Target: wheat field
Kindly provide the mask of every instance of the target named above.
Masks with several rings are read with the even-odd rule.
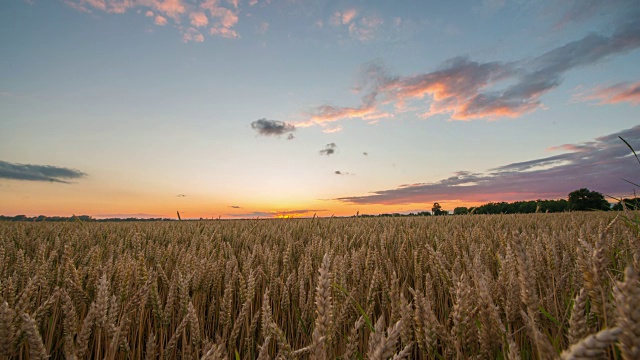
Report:
[[[0,223],[0,359],[291,359],[578,359],[597,358],[640,359],[640,236],[612,213],[565,213],[551,214],[381,218],[347,218],[129,223]]]

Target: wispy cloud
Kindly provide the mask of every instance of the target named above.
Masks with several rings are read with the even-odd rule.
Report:
[[[343,130],[342,126],[338,125],[339,126],[332,127],[328,127],[322,130],[325,133],[335,133],[339,132]]]
[[[180,198],[187,197],[187,195],[183,194],[179,194],[175,196],[178,197],[182,197]]]
[[[199,42],[204,42],[204,35],[194,28],[187,28],[183,33],[183,41],[186,42],[192,42],[190,41]]]
[[[274,120],[269,120],[265,118],[251,122],[251,128],[257,131],[259,135],[268,136],[278,136],[295,131],[296,127],[292,124],[287,123],[282,121]],[[293,139],[293,134],[289,134],[288,140]]]
[[[335,143],[330,143],[325,146],[325,149],[319,151],[319,154],[328,156],[333,154],[336,152],[337,146]]]
[[[634,188],[620,178],[635,179],[638,173],[636,160],[632,157],[629,149],[617,136],[621,136],[636,148],[640,148],[640,125],[630,129],[597,138],[592,141],[576,144],[565,144],[552,149],[566,151],[554,156],[506,165],[480,173],[461,171],[448,178],[432,183],[418,183],[401,185],[394,189],[375,191],[369,195],[345,197],[334,199],[345,203],[362,204],[387,204],[432,203],[436,201],[456,200],[474,202],[501,201],[511,201],[544,198],[565,198],[569,192],[584,187],[610,195],[630,194]]]
[[[106,218],[170,218],[167,216],[159,215],[159,214],[137,213],[108,213],[104,214],[96,214],[92,216],[95,218],[101,218],[99,219]]]
[[[328,22],[335,28],[340,28],[347,32],[351,38],[364,42],[374,39],[376,31],[384,22],[383,19],[376,15],[371,13],[367,14],[363,14],[355,8],[348,8],[341,11],[337,11],[333,13]],[[322,28],[323,21],[321,21],[317,25]]]
[[[382,110],[388,104],[394,105],[397,110],[405,110],[405,104],[410,101],[420,101],[421,116],[426,118],[439,114],[447,115],[452,120],[515,118],[532,112],[543,107],[542,97],[560,85],[566,73],[576,68],[592,65],[614,56],[629,52],[640,47],[640,9],[629,11],[624,19],[616,22],[615,30],[609,35],[591,34],[553,49],[534,58],[511,62],[484,62],[474,61],[466,57],[457,57],[447,60],[437,69],[431,72],[406,76],[390,76],[379,63],[368,63],[361,72],[361,80],[353,89],[363,94],[361,104],[354,107],[343,107],[324,104],[314,109],[299,126],[319,125],[351,118],[370,119],[389,117],[388,113]]]
[[[101,12],[112,14],[122,14],[134,9],[146,17],[153,18],[154,24],[161,26],[167,25],[170,18],[182,34],[183,41],[204,42],[204,35],[194,28],[208,28],[208,33],[214,36],[229,38],[240,37],[234,28],[239,20],[238,0],[198,0],[194,1],[176,0],[64,0],[65,4],[79,11],[90,13]],[[190,23],[192,27],[184,27],[182,23]]]
[[[315,213],[328,211],[325,209],[297,209],[299,210],[276,211],[256,211],[248,213],[238,214],[228,214],[226,215],[232,217],[245,218],[254,218],[258,217],[271,218],[296,217],[300,217],[309,216]]]
[[[62,167],[43,165],[19,164],[0,161],[0,179],[35,181],[55,182],[60,183],[69,183],[69,180],[85,177],[87,174],[78,170]]]
[[[242,207],[235,205],[230,206],[230,207],[235,209],[239,209]]]
[[[609,104],[615,104],[623,102],[627,102],[636,105],[640,104],[640,82],[631,83],[629,82],[623,82],[606,87],[597,87],[584,92],[579,93],[574,96],[574,100],[579,101],[597,101],[600,105]]]

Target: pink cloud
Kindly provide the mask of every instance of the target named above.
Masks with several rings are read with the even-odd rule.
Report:
[[[160,15],[157,15],[155,18],[154,23],[159,26],[163,26],[167,24],[167,19],[164,17]]]
[[[586,92],[581,93],[574,96],[574,99],[578,101],[597,101],[600,105],[609,104],[615,104],[623,102],[627,102],[636,105],[640,105],[640,82],[631,83],[627,82],[623,82],[607,87],[597,87]]]
[[[233,28],[237,23],[239,19],[237,13],[227,8],[219,6],[219,2],[216,0],[206,0],[199,5],[203,9],[208,10],[211,16],[216,19],[215,25],[210,30],[210,34],[228,38],[235,38],[239,36]]]
[[[380,106],[392,104],[399,110],[405,110],[405,102],[425,100],[423,119],[439,114],[448,115],[450,120],[471,120],[475,119],[494,120],[500,118],[516,118],[545,107],[541,100],[543,96],[561,85],[566,73],[576,68],[586,67],[618,55],[627,53],[640,47],[640,22],[637,17],[633,17],[620,24],[610,36],[592,34],[557,47],[531,59],[509,62],[476,62],[464,57],[458,57],[447,60],[438,68],[430,72],[406,76],[388,76],[379,64],[369,64],[365,69],[361,83],[354,87],[355,91],[364,93],[362,104],[356,107],[319,106],[300,126],[307,126],[357,117],[364,118],[380,114]],[[628,102],[634,104],[640,103],[640,82],[619,84],[577,96],[580,100],[599,100],[603,103]],[[373,28],[381,24],[378,20],[358,19],[349,24],[355,27],[364,22]]]
[[[185,13],[186,9],[185,5],[182,2],[182,0],[143,0],[149,3],[150,6],[154,8],[172,18],[177,21],[178,21],[181,14]]]
[[[372,40],[375,36],[375,32],[378,27],[383,23],[382,19],[376,16],[372,16],[368,17],[364,17],[355,22],[349,24],[348,30],[350,35],[354,38],[360,41],[367,41]]]
[[[208,24],[208,19],[205,13],[203,12],[193,12],[190,14],[191,24],[196,27],[200,27],[207,26]]]
[[[193,28],[188,28],[183,34],[183,41],[185,42],[189,42],[193,41],[194,42],[202,42],[204,41],[204,37],[197,29]]]
[[[258,0],[250,0],[249,3],[250,6],[253,6],[257,4],[258,2]]]
[[[226,38],[237,38],[238,34],[232,29],[227,28],[223,27],[214,27],[209,30],[209,34],[220,36]]]
[[[341,15],[341,18],[342,24],[349,24],[355,18],[357,14],[357,10],[353,8],[345,10]]]
[[[183,40],[200,42],[205,39],[201,33],[196,34],[179,25],[185,21],[196,28],[209,26],[211,35],[233,38],[239,37],[234,27],[239,21],[239,0],[194,0],[190,1],[180,0],[63,0],[65,4],[79,11],[90,13],[94,10],[110,13],[121,14],[132,8],[137,8],[136,12],[147,17],[153,17],[156,25],[163,26],[169,23],[169,19],[173,20],[179,30],[183,35]]]

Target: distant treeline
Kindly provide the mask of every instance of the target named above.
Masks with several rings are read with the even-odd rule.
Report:
[[[640,198],[625,198],[612,205],[605,200],[604,196],[600,193],[583,188],[570,193],[567,200],[563,199],[555,200],[538,200],[509,202],[492,202],[476,207],[456,207],[453,211],[453,215],[478,214],[516,214],[539,213],[553,213],[569,211],[586,211],[593,210],[606,211],[611,210],[620,211],[626,208],[632,210],[640,210]],[[87,215],[64,217],[55,216],[49,217],[41,215],[36,217],[29,217],[25,215],[9,216],[0,216],[0,221],[65,222],[71,221],[86,222],[119,222],[142,221],[173,221],[177,219],[163,218],[117,218],[95,219]],[[434,203],[432,210],[405,214],[397,213],[387,213],[376,215],[358,214],[352,217],[393,217],[416,216],[448,215],[448,211],[442,209],[439,203]]]
[[[492,202],[476,207],[457,207],[451,212],[455,215],[474,214],[513,214],[542,213],[553,213],[569,211],[585,211],[592,210],[609,211],[607,210],[621,211],[625,207],[630,210],[640,210],[640,198],[626,198],[612,205],[604,201],[604,197],[599,198],[598,193],[591,192],[591,194],[587,193],[586,202],[584,197],[573,200],[570,196],[570,200],[561,199],[559,200],[538,200],[509,202]],[[394,213],[388,213],[377,215],[358,215],[361,217],[391,217],[414,216],[432,216],[433,212],[423,211],[408,214]],[[438,215],[446,215],[450,212],[444,211],[438,211]],[[597,197],[595,200],[589,198],[589,196]]]
[[[144,221],[173,221],[176,219],[164,218],[136,218],[132,217],[128,218],[114,218],[96,219],[88,215],[83,215],[67,217],[55,216],[50,217],[41,215],[34,217],[29,217],[25,215],[7,216],[0,215],[0,221],[19,221],[42,222],[71,222],[75,221],[82,222],[121,222]]]

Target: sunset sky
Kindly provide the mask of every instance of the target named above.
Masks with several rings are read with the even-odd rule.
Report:
[[[632,196],[634,187],[621,178],[640,182],[640,167],[618,135],[640,150],[640,3],[636,0],[523,1],[519,0],[449,1],[198,0],[2,0],[0,8],[0,215],[90,215],[96,217],[174,217],[178,210],[184,218],[224,218],[370,214],[430,210],[435,201],[445,209],[501,201],[565,198],[570,191],[584,187],[614,196]]]

